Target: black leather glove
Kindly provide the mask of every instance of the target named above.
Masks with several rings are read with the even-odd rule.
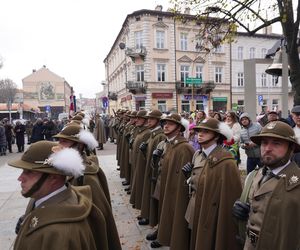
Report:
[[[157,162],[158,163],[163,153],[163,150],[161,149],[155,149],[152,154],[153,164],[154,167],[157,167],[158,166]]]
[[[144,142],[142,142],[139,147],[140,150],[144,153],[146,153],[147,148],[148,144]]]
[[[182,171],[185,177],[188,178],[190,177],[190,174],[194,166],[194,164],[189,162],[182,167]]]
[[[15,232],[17,235],[21,227],[22,222],[24,221],[25,215],[24,215],[19,218],[15,228]]]
[[[236,217],[238,219],[243,221],[247,221],[249,217],[250,208],[250,204],[248,203],[240,202],[242,201],[238,200],[234,203],[232,212],[235,218]]]

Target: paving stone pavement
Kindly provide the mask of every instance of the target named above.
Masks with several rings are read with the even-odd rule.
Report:
[[[116,145],[112,143],[108,143],[104,145],[104,150],[96,151],[102,168],[106,174],[110,190],[112,203],[112,207],[123,250],[147,250],[151,249],[150,244],[145,238],[145,236],[154,230],[149,226],[142,226],[138,225],[136,217],[139,215],[139,210],[133,209],[129,202],[129,196],[124,191],[124,187],[121,183],[122,181],[119,176],[119,171],[117,171],[117,165],[115,155]],[[19,183],[17,179],[21,172],[21,170],[7,166],[7,161],[20,158],[22,154],[14,153],[6,156],[0,157],[0,250],[6,250],[13,249],[13,242],[15,237],[14,228],[19,217],[24,213],[28,200],[21,196]],[[241,170],[245,168],[245,157],[242,150],[242,163],[240,166]],[[168,247],[163,247],[159,250],[164,250],[169,249]]]

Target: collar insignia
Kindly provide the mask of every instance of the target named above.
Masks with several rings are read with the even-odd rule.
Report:
[[[37,225],[39,220],[38,219],[35,215],[31,220],[30,226],[31,228],[35,228]]]
[[[299,177],[294,175],[289,179],[289,184],[291,185],[297,183],[299,181]]]

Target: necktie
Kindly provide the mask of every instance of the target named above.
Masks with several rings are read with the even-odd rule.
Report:
[[[261,180],[260,183],[261,184],[265,183],[266,182],[272,178],[274,177],[278,179],[279,179],[279,176],[273,173],[271,169],[265,166],[264,166],[262,170],[262,175],[263,175]]]

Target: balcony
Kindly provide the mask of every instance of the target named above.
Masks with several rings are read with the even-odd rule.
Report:
[[[186,84],[183,82],[176,82],[176,89],[178,94],[192,94],[193,91],[195,95],[196,94],[208,94],[213,91],[213,90],[215,87],[215,83],[212,81],[205,81],[201,84],[194,84],[193,86],[190,84]]]
[[[126,87],[132,94],[136,94],[141,93],[145,94],[147,89],[147,84],[144,82],[139,82],[129,81],[126,83]]]
[[[118,97],[117,93],[113,92],[109,92],[108,95],[108,97],[110,100],[117,101]]]
[[[125,54],[131,58],[134,63],[136,58],[141,58],[143,61],[147,53],[146,48],[142,46],[141,48],[127,48],[125,52]]]

